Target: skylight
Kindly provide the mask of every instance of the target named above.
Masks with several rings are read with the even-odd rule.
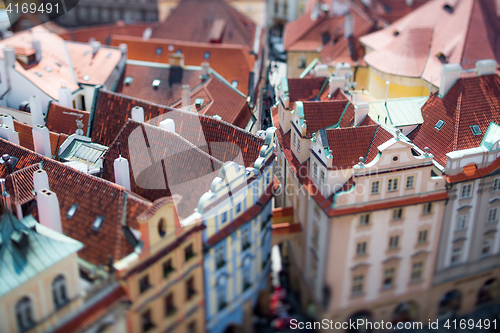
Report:
[[[42,76],[42,73],[37,71],[36,70],[35,74],[40,77]]]
[[[203,104],[204,100],[205,99],[200,98],[196,98],[194,104],[198,106],[201,106]]]
[[[238,81],[235,80],[231,82],[231,86],[236,89],[238,86]]]
[[[89,50],[88,49],[84,51],[84,55],[88,55],[89,54]]]
[[[210,58],[210,51],[209,53],[208,51],[204,53],[204,59],[207,60]]]
[[[470,126],[472,131],[474,135],[481,135],[482,133],[480,127],[477,125],[474,125]]]
[[[98,215],[94,221],[92,226],[92,230],[97,231],[99,231],[105,219],[103,216],[99,215]]]
[[[74,203],[69,209],[66,215],[67,218],[70,219],[73,217],[78,207],[78,204]]]
[[[155,89],[156,88],[161,84],[161,80],[157,79],[155,79],[154,81],[153,79],[152,85]]]
[[[110,51],[107,55],[107,58],[109,58],[113,55],[112,54]]]
[[[45,70],[48,72],[51,72],[53,70],[51,68],[47,66],[46,68],[45,66]]]
[[[124,80],[124,84],[126,85],[130,85],[133,81],[134,80],[133,77],[129,76],[127,76]]]
[[[83,76],[82,80],[83,78],[83,81],[89,81],[90,77],[89,75],[84,75],[86,76]]]
[[[436,124],[435,127],[438,131],[439,130],[444,126],[445,122],[443,120],[439,120]]]
[[[159,47],[156,49],[156,54],[159,55],[163,54],[162,53],[162,49],[163,48]]]

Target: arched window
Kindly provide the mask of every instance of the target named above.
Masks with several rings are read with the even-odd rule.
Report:
[[[35,325],[33,314],[32,304],[31,299],[25,296],[18,301],[15,308],[18,327],[21,332],[27,331]]]
[[[66,284],[65,279],[63,275],[59,275],[55,277],[52,283],[52,292],[54,304],[56,309],[60,309],[61,308],[68,303],[68,299],[66,289]]]

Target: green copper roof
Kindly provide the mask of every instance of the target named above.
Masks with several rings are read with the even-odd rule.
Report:
[[[18,287],[58,262],[81,249],[83,244],[38,224],[31,214],[20,222],[11,212],[7,210],[0,219],[0,297]]]

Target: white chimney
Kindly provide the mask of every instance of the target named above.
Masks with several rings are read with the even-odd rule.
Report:
[[[327,64],[319,64],[314,67],[315,76],[318,77],[326,77],[330,76],[330,75]]]
[[[200,65],[202,65],[201,74],[202,79],[207,78],[208,78],[208,74],[209,68],[210,66],[208,62],[204,62]]]
[[[410,6],[409,7],[413,6],[414,0],[405,0],[405,1],[406,6]]]
[[[51,159],[52,156],[51,151],[50,136],[48,128],[44,126],[38,125],[34,125],[32,131],[34,147],[35,152],[36,152]]]
[[[352,35],[353,37],[354,29],[354,16],[350,13],[344,16],[344,37],[346,38],[350,38]]]
[[[453,86],[460,77],[462,69],[459,64],[443,64],[441,71],[441,82],[439,90],[439,95],[444,97],[447,93]]]
[[[119,46],[119,48],[122,53],[122,54],[126,54],[128,49],[128,45],[124,43],[121,43]]]
[[[150,39],[152,35],[152,29],[151,27],[147,27],[143,32],[143,36],[142,34],[143,40],[145,40],[146,41]]]
[[[355,105],[355,114],[354,125],[356,126],[360,124],[364,118],[368,115],[369,109],[369,104],[365,102],[361,103],[357,103],[359,104]]]
[[[42,54],[41,41],[37,39],[33,38],[35,39],[32,39],[32,47],[35,51],[35,54],[36,62],[39,62],[42,58]]]
[[[479,76],[496,74],[495,73],[497,65],[496,61],[492,59],[486,59],[484,60],[480,60],[476,62],[476,74]]]
[[[344,89],[346,82],[346,78],[342,76],[331,76],[329,79],[329,96],[332,96],[333,94],[337,89],[338,88],[342,90]]]
[[[1,116],[2,122],[0,126],[0,137],[13,143],[18,145],[20,144],[19,137],[19,133],[15,131],[13,121],[11,116],[2,114]]]
[[[5,62],[5,64],[7,68],[16,66],[15,65],[16,61],[15,51],[14,48],[10,47],[4,47],[3,50]]]
[[[62,233],[62,226],[60,212],[59,202],[56,193],[53,192],[47,189],[43,189],[36,193],[37,208],[38,208],[39,223],[57,232]]]
[[[29,104],[32,121],[32,125],[34,126],[38,124],[41,125],[45,125],[44,117],[40,98],[37,96],[31,96]]]
[[[47,174],[45,170],[39,169],[33,173],[33,178],[35,194],[36,194],[44,189],[50,189],[49,184],[48,178]]]
[[[168,118],[166,119],[165,119],[159,123],[159,127],[163,129],[164,130],[174,133],[175,133],[175,123],[173,119]]]
[[[14,128],[14,125],[12,116],[7,114],[0,114],[0,118],[2,122],[2,125],[5,125]]]
[[[182,107],[188,107],[190,104],[190,86],[188,85],[182,85]]]
[[[71,90],[67,87],[66,83],[63,79],[61,82],[61,86],[58,90],[58,102],[61,106],[69,108],[73,108],[72,101],[72,95]]]
[[[144,109],[143,108],[139,106],[136,106],[132,108],[131,112],[132,120],[142,123],[146,122],[145,121],[144,113]]]
[[[122,186],[128,190],[131,190],[130,177],[129,164],[128,160],[120,156],[114,160],[114,171],[115,183],[121,186]]]

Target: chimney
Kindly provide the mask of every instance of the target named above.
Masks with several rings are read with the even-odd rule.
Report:
[[[48,176],[45,170],[41,169],[39,169],[33,173],[33,179],[35,194],[36,194],[44,189],[50,189],[49,185]]]
[[[72,94],[70,90],[67,86],[65,81],[61,79],[61,86],[58,91],[58,103],[62,106],[67,108],[71,108],[73,107],[72,98]]]
[[[344,16],[344,36],[346,39],[349,38],[353,36],[354,28],[354,16],[350,13]]]
[[[42,58],[42,54],[41,41],[37,39],[33,38],[32,41],[32,47],[35,51],[35,56],[37,64]]]
[[[32,126],[41,125],[45,125],[44,117],[40,98],[37,96],[31,96],[29,104],[32,121]]]
[[[462,69],[459,64],[443,64],[441,71],[441,82],[439,90],[439,96],[444,97],[447,93],[453,86],[460,77]]]
[[[142,107],[136,106],[132,108],[131,112],[132,116],[132,120],[142,123],[146,122],[145,121],[144,113],[144,109]]]
[[[32,133],[35,153],[36,152],[46,157],[51,158],[52,157],[49,131],[47,127],[39,125],[35,125],[32,129]]]
[[[159,123],[159,127],[169,132],[175,133],[175,123],[173,119],[167,118]]]
[[[90,44],[92,48],[92,51],[94,57],[96,54],[99,50],[101,46],[101,43],[98,41],[94,41],[90,42]]]
[[[346,82],[346,81],[345,77],[339,76],[331,76],[329,79],[329,96],[331,97],[333,94],[337,89],[338,88],[342,90],[344,89]]]
[[[314,67],[315,76],[318,77],[326,77],[330,76],[330,75],[327,64],[319,64]]]
[[[174,67],[184,67],[184,55],[181,53],[170,53],[169,58],[169,64]]]
[[[203,62],[201,65],[202,69],[201,70],[201,79],[206,79],[208,78],[208,74],[209,68],[210,66],[208,62]]]
[[[413,6],[414,0],[405,0],[405,2],[406,6],[410,7]]]
[[[147,41],[148,40],[151,38],[152,34],[152,29],[151,27],[147,27],[144,31],[142,36],[143,40]]]
[[[7,192],[4,178],[0,178],[0,189],[2,197],[2,206],[7,209],[11,210],[11,201],[10,194]]]
[[[62,233],[62,226],[60,212],[59,202],[56,193],[53,192],[47,189],[43,189],[36,193],[36,197],[38,212],[39,220],[40,224],[49,228],[57,232]]]
[[[356,126],[360,124],[364,118],[368,115],[369,109],[369,104],[365,102],[361,103],[357,103],[359,104],[355,105],[355,114],[354,125]]]
[[[483,60],[480,60],[476,62],[476,75],[479,76],[495,74],[495,72],[497,65],[496,61],[492,59],[487,59]]]
[[[0,117],[2,121],[2,123],[0,126],[0,137],[13,143],[18,145],[20,144],[19,137],[19,133],[15,131],[12,116],[4,114],[1,114]]]
[[[182,85],[182,107],[188,107],[190,104],[190,86],[188,85]]]
[[[119,46],[119,48],[122,53],[122,54],[126,54],[128,50],[128,45],[124,43],[121,43]]]
[[[119,157],[114,160],[114,171],[115,183],[121,186],[122,186],[128,190],[131,190],[130,177],[129,164],[128,160],[120,155]]]
[[[16,57],[14,48],[10,47],[4,47],[3,50],[5,62],[5,64],[7,68],[11,68],[15,66],[16,61]]]

